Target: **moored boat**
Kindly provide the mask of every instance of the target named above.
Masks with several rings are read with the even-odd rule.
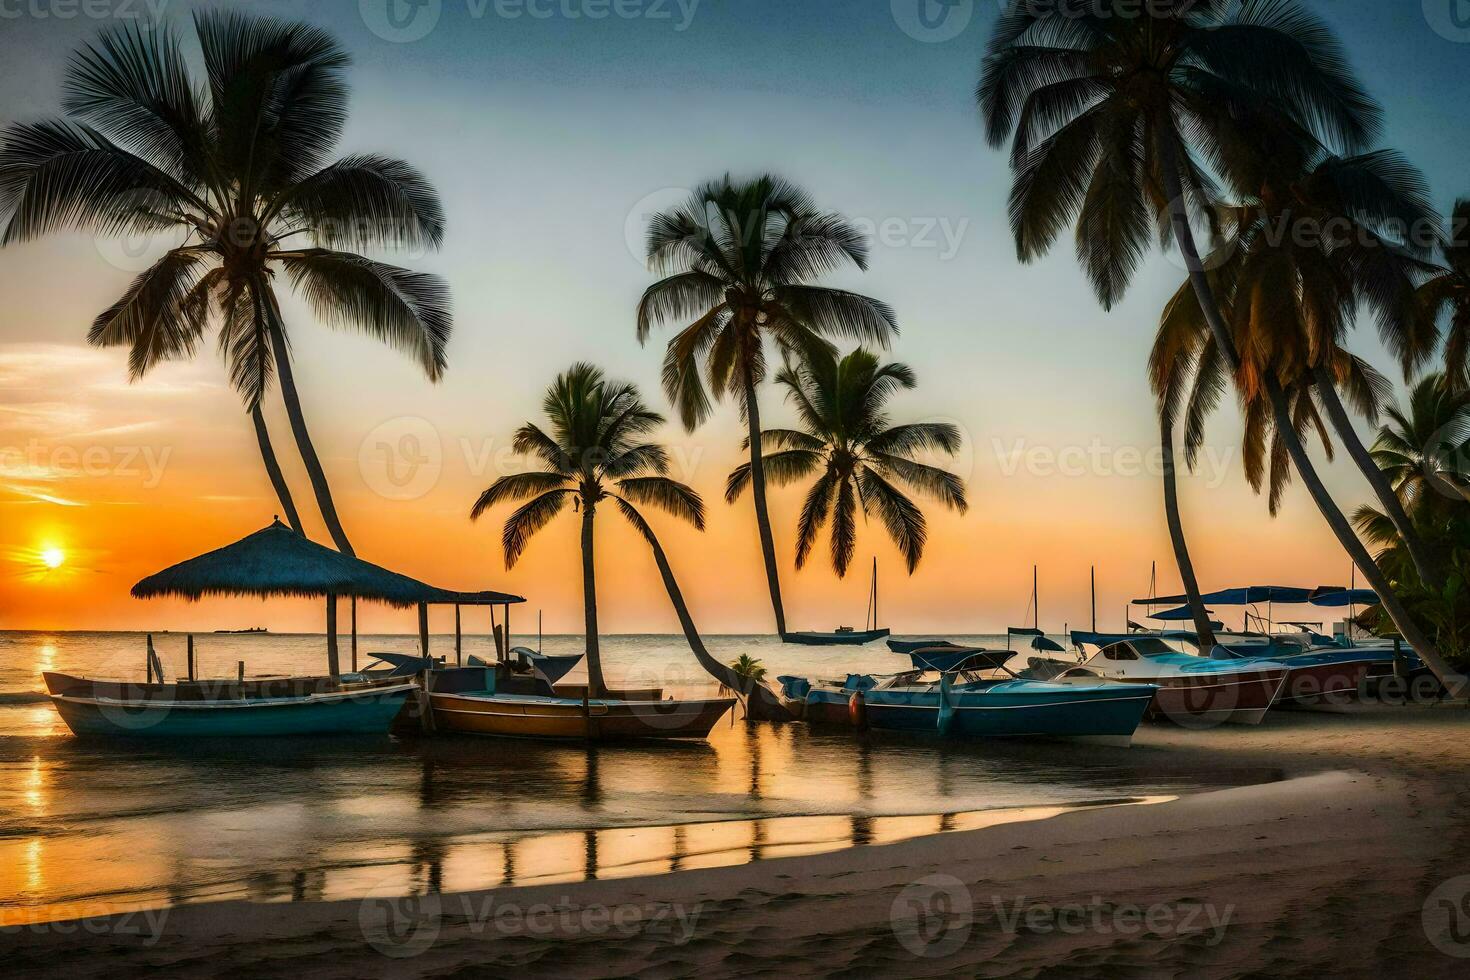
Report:
[[[1096,634],[1073,632],[1072,639],[1077,645],[1096,645],[1098,652],[1058,675],[1057,682],[1098,677],[1159,685],[1150,716],[1167,718],[1188,728],[1219,723],[1258,724],[1284,687],[1289,669],[1271,659],[1213,660],[1176,652],[1158,637]]]
[[[716,722],[736,705],[733,697],[689,698],[666,697],[661,689],[609,691],[607,697],[589,697],[585,685],[551,685],[544,676],[515,674],[507,663],[489,667],[465,667],[432,672],[428,676],[429,727],[432,731],[525,738],[600,740],[629,740],[707,737]]]
[[[933,732],[954,737],[1073,738],[1127,746],[1152,704],[1157,688],[1151,685],[1099,682],[1087,685],[1014,679],[946,686],[945,676],[940,680],[920,685],[878,688],[863,694],[862,704],[867,724],[874,729]]]
[[[416,690],[414,683],[388,682],[339,683],[330,678],[268,678],[245,681],[196,681],[146,684],[95,680],[47,671],[43,676],[53,705],[70,730],[77,736],[136,737],[143,738],[288,736],[339,734],[386,734],[408,696]]]

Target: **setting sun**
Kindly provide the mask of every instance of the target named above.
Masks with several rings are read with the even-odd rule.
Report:
[[[46,568],[54,570],[63,565],[66,559],[65,551],[57,547],[46,547],[40,553],[40,561]]]

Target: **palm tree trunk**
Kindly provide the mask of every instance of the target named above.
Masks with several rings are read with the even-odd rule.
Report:
[[[1410,555],[1421,582],[1430,590],[1438,590],[1442,587],[1441,579],[1427,555],[1422,541],[1414,529],[1398,497],[1393,491],[1386,478],[1359,437],[1336,391],[1332,377],[1324,367],[1320,365],[1313,370],[1319,395],[1339,438],[1373,490]]]
[[[588,692],[590,697],[600,698],[605,696],[606,690],[600,658],[600,653],[595,571],[595,542],[594,529],[595,505],[584,490],[582,497],[582,512],[581,546],[582,554],[586,660],[588,677]]]
[[[699,664],[721,684],[740,693],[742,700],[745,704],[748,718],[755,720],[790,721],[793,717],[770,688],[761,682],[743,679],[730,668],[711,655],[703,643],[664,551],[650,529],[647,538],[665,587],[691,650]]]
[[[770,595],[778,635],[784,640],[787,634],[773,535],[767,507],[766,486],[760,433],[761,429],[754,379],[748,368],[744,368],[744,388],[751,468],[751,484],[755,511]]]
[[[1302,479],[1324,517],[1351,559],[1377,594],[1381,604],[1404,639],[1454,697],[1464,697],[1470,690],[1467,678],[1453,671],[1402,605],[1386,577],[1356,535],[1347,520],[1328,493],[1308,456],[1294,426],[1290,425],[1290,412],[1285,395],[1274,375],[1266,374],[1266,386],[1277,420],[1277,428]]]
[[[294,504],[289,486],[286,482],[273,448],[262,412],[258,403],[251,408],[251,414],[263,462],[273,487],[291,528],[298,533],[304,533],[299,515]]]
[[[1388,582],[1326,490],[1304,450],[1292,421],[1285,395],[1273,374],[1267,371],[1266,384],[1276,426],[1297,469],[1318,507],[1353,562],[1365,575],[1401,635],[1454,696],[1459,696],[1466,678],[1453,672],[1397,599]],[[1185,261],[1196,297],[1220,352],[1233,373],[1239,369],[1239,357],[1199,255],[1189,221],[1179,169],[1176,135],[1170,127],[1159,139],[1160,162],[1175,240]]]
[[[1215,645],[1216,641],[1208,614],[1202,599],[1183,529],[1178,504],[1172,422],[1161,411],[1160,421],[1165,512],[1176,562],[1187,596],[1201,648],[1207,650]]]
[[[282,395],[295,440],[304,463],[321,513],[330,535],[339,551],[350,556],[356,556],[338,517],[330,488],[306,426],[293,376],[289,353],[273,303],[268,328]]]

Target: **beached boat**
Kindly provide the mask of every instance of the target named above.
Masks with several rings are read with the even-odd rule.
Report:
[[[508,661],[493,666],[453,668],[428,674],[428,727],[431,731],[524,738],[599,740],[706,738],[716,722],[735,706],[735,697],[676,699],[655,688],[609,691],[607,697],[589,698],[585,684],[550,683],[542,673],[517,674]]]
[[[1079,646],[1098,646],[1096,653],[1057,675],[1057,682],[1098,677],[1159,685],[1150,716],[1165,717],[1187,726],[1218,723],[1258,724],[1283,689],[1290,669],[1276,661],[1260,659],[1211,660],[1175,651],[1160,637],[1072,632],[1072,641]]]
[[[43,673],[51,702],[74,735],[147,738],[285,736],[341,734],[385,734],[416,685],[400,681],[345,683],[326,677],[288,677],[241,680],[202,680],[173,683],[134,683],[95,680],[54,672]]]
[[[862,645],[890,635],[890,629],[878,627],[878,599],[876,559],[874,559],[870,584],[868,608],[863,630],[856,630],[850,626],[840,626],[830,632],[787,632],[781,639],[786,643],[811,646]]]

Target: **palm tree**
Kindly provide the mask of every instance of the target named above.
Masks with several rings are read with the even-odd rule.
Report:
[[[921,559],[928,532],[923,512],[894,482],[935,497],[944,505],[962,513],[967,510],[964,482],[953,474],[913,458],[928,449],[954,454],[962,441],[957,426],[931,421],[892,426],[884,410],[886,400],[898,391],[916,387],[913,370],[900,363],[881,364],[873,353],[860,348],[840,359],[824,352],[813,352],[804,364],[786,363],[777,376],[797,414],[802,430],[770,429],[761,432],[762,461],[774,483],[782,485],[816,475],[799,517],[795,565],[803,568],[820,530],[831,520],[831,562],[839,577],[845,576],[855,550],[859,503],[865,516],[877,516],[904,556],[911,574]],[[751,482],[752,464],[741,464],[728,477],[726,499],[733,503]]]
[[[507,567],[514,567],[533,536],[570,505],[580,511],[586,651],[590,695],[601,698],[606,691],[600,657],[595,570],[595,519],[599,506],[608,499],[653,546],[660,560],[663,552],[635,504],[657,507],[703,530],[705,508],[699,495],[689,487],[668,477],[669,460],[662,446],[640,440],[665,422],[664,417],[646,407],[634,385],[606,380],[601,369],[579,362],[557,378],[544,396],[543,409],[551,426],[549,432],[528,421],[515,434],[514,451],[535,456],[545,468],[502,477],[480,495],[470,512],[472,520],[504,501],[527,500],[503,524],[502,543]]]
[[[1428,327],[1435,327],[1443,314],[1448,316],[1450,329],[1444,347],[1446,383],[1455,390],[1464,389],[1470,381],[1466,363],[1470,356],[1470,199],[1459,199],[1454,205],[1449,239],[1442,245],[1446,267],[1419,286],[1418,298]]]
[[[1449,389],[1449,374],[1430,374],[1417,383],[1411,393],[1407,413],[1394,405],[1387,409],[1388,422],[1380,429],[1372,450],[1374,460],[1392,486],[1404,510],[1411,513],[1443,503],[1470,500],[1470,461],[1467,457],[1467,447],[1470,443],[1470,391]]]
[[[827,337],[849,337],[884,347],[898,331],[893,313],[884,303],[856,293],[815,284],[823,274],[849,266],[866,270],[868,245],[859,230],[838,214],[818,211],[803,191],[781,178],[765,174],[749,181],[733,181],[728,175],[699,187],[681,207],[652,216],[648,233],[648,259],[651,270],[664,276],[645,291],[638,308],[637,336],[644,343],[656,323],[667,321],[684,324],[668,345],[663,367],[664,388],[685,427],[691,431],[711,415],[710,391],[716,399],[733,396],[746,422],[755,512],[777,632],[784,638],[787,632],[774,544],[766,499],[766,476],[760,453],[760,416],[756,389],[765,380],[767,339],[784,351],[805,354],[827,347]]]
[[[1351,153],[1370,143],[1380,125],[1381,111],[1356,80],[1331,29],[1291,0],[1209,0],[1166,8],[1129,4],[1126,12],[1092,0],[1062,0],[1043,9],[1014,8],[996,21],[977,94],[990,143],[998,148],[1011,138],[1015,180],[1009,205],[1020,259],[1027,262],[1047,252],[1063,228],[1075,218],[1078,258],[1106,309],[1123,295],[1155,232],[1178,247],[1210,332],[1227,367],[1236,374],[1242,362],[1194,239],[1192,213],[1211,220],[1210,183],[1200,159],[1235,188],[1259,187],[1264,146],[1274,153],[1296,143],[1305,157],[1320,139]],[[1288,457],[1343,548],[1364,573],[1404,637],[1453,691],[1461,686],[1391,589],[1316,472],[1298,433],[1286,384],[1269,370],[1260,382]]]
[[[138,379],[161,361],[192,356],[214,320],[230,379],[250,410],[270,478],[289,515],[295,515],[258,407],[273,378],[278,378],[291,427],[325,522],[339,550],[352,553],[301,410],[275,280],[282,272],[323,321],[362,330],[413,355],[433,381],[442,375],[451,323],[446,286],[438,279],[338,249],[440,245],[445,223],[437,196],[421,175],[402,161],[363,153],[328,162],[347,120],[346,53],[327,33],[308,25],[210,10],[193,15],[207,78],[193,82],[177,37],[166,25],[116,27],[75,54],[67,69],[63,106],[69,118],[11,125],[0,143],[0,211],[10,213],[0,243],[9,244],[68,229],[105,234],[183,230],[185,241],[161,256],[90,327],[91,344],[130,347],[130,375]],[[287,242],[306,235],[310,247]]]

